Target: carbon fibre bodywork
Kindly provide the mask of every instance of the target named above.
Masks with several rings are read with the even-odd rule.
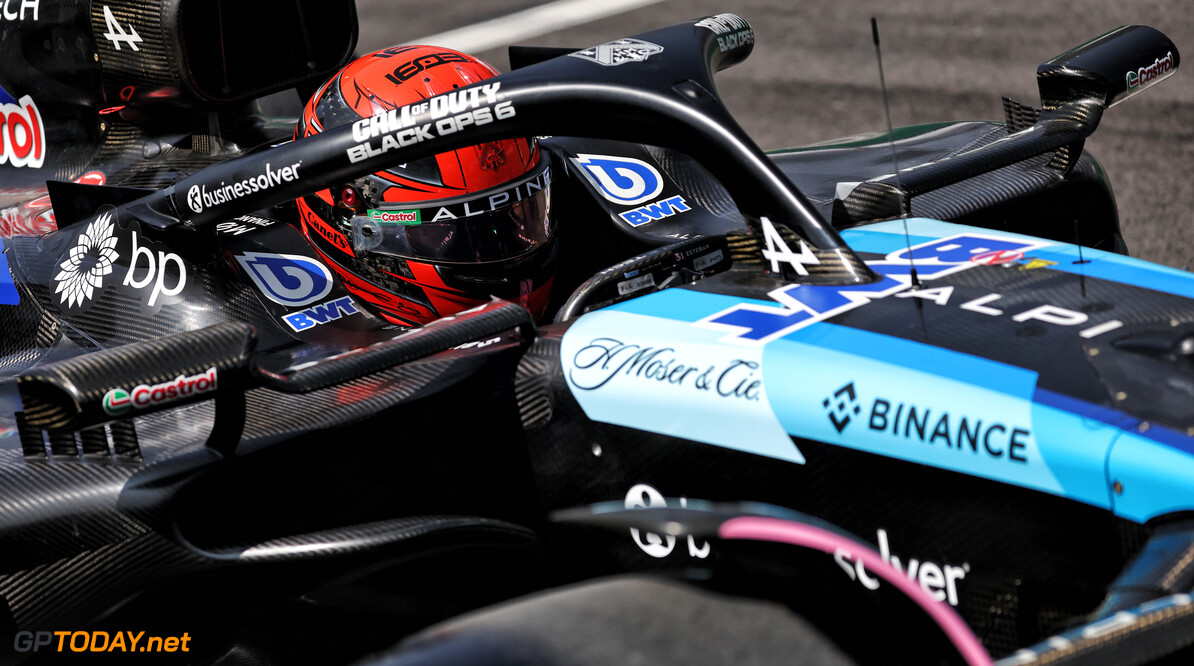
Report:
[[[437,620],[560,583],[625,571],[667,571],[794,608],[856,660],[881,661],[895,649],[917,663],[958,659],[903,607],[851,551],[798,555],[773,546],[746,547],[696,531],[616,530],[549,521],[550,512],[612,500],[629,508],[687,507],[688,499],[762,502],[803,512],[852,532],[929,596],[957,611],[992,656],[1006,656],[1062,630],[1192,586],[1184,554],[1185,518],[1194,507],[1194,368],[1190,364],[1194,276],[1127,258],[1106,176],[1080,145],[1106,109],[1176,68],[1176,48],[1151,28],[1122,28],[1042,66],[1042,111],[1008,101],[1006,123],[951,123],[899,130],[892,145],[873,137],[763,155],[718,102],[711,74],[750,55],[754,32],[728,13],[557,57],[411,107],[288,143],[283,126],[189,78],[167,103],[204,131],[143,122],[163,101],[106,90],[96,99],[126,103],[80,142],[55,169],[57,180],[102,179],[50,185],[53,214],[32,185],[4,195],[12,227],[40,233],[0,238],[0,372],[0,654],[7,659],[52,660],[53,655],[7,652],[19,634],[73,629],[195,635],[195,663],[349,663]],[[534,323],[518,305],[497,302],[414,330],[397,329],[358,304],[297,230],[293,198],[393,162],[493,139],[536,133],[551,161],[552,213],[560,230],[555,323]],[[113,21],[135,24],[146,10],[130,1]],[[907,171],[899,188],[888,175],[892,150]],[[315,242],[353,244],[348,225]],[[857,640],[857,623],[872,621],[874,642]],[[96,101],[69,111],[100,119]],[[102,71],[128,74],[126,65],[101,59]],[[480,123],[500,103],[517,112]],[[1136,84],[1108,76],[1131,65]]]

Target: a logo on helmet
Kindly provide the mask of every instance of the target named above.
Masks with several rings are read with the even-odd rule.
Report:
[[[235,257],[257,287],[270,300],[283,306],[303,306],[321,299],[329,293],[332,287],[332,276],[327,268],[315,260],[299,255],[246,252]]]
[[[480,167],[484,170],[494,170],[502,166],[506,163],[506,158],[504,149],[498,142],[491,142],[480,145],[481,155],[479,161]]]
[[[367,213],[370,219],[380,222],[411,224],[421,224],[421,211],[417,210],[397,211],[388,211],[369,209]]]
[[[581,169],[604,198],[616,204],[628,206],[636,205],[653,199],[663,190],[663,181],[659,172],[651,165],[638,159],[600,155],[578,154],[574,161]]]

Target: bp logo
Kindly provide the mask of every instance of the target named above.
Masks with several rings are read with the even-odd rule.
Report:
[[[106,413],[113,416],[117,416],[126,413],[131,408],[132,404],[130,394],[125,390],[121,388],[117,388],[109,391],[104,397],[102,403],[103,408]]]

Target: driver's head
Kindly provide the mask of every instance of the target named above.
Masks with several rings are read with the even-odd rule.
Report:
[[[356,298],[392,322],[415,326],[486,302],[493,296],[521,303],[539,318],[548,302],[555,246],[549,208],[550,170],[534,139],[520,138],[485,143],[415,160],[303,197],[297,201],[303,232]],[[441,47],[401,46],[363,56],[341,70],[310,99],[296,129],[296,136],[308,136],[411,104],[415,104],[496,75],[495,68],[471,56]],[[419,132],[418,126],[409,130],[410,137],[389,132],[370,140],[376,149],[386,142],[436,136],[435,123]],[[457,116],[468,109],[453,110],[445,103],[445,118]]]

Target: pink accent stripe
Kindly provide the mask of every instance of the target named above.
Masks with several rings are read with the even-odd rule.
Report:
[[[992,660],[977,638],[952,607],[944,602],[938,601],[884,560],[872,549],[850,539],[814,526],[771,518],[759,517],[732,518],[721,525],[718,533],[722,538],[756,540],[786,543],[816,549],[831,555],[840,547],[861,560],[865,567],[902,591],[924,609],[939,625],[967,662],[973,666],[991,666]]]

